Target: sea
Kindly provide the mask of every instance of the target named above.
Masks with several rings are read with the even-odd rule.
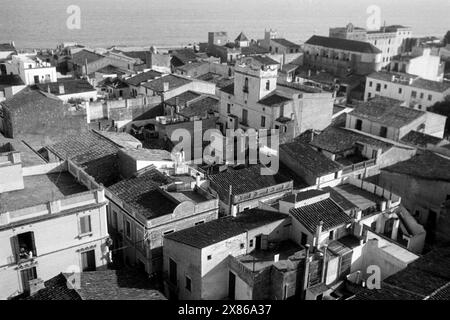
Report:
[[[14,41],[17,48],[55,48],[57,44],[64,42],[75,42],[93,47],[126,46],[160,46],[185,45],[207,41],[208,31],[227,31],[231,41],[243,30],[250,40],[264,38],[264,29],[275,29],[279,36],[295,42],[304,42],[313,34],[327,35],[329,27],[345,26],[350,21],[356,26],[368,28],[368,22],[375,11],[379,11],[379,23],[388,25],[395,24],[411,26],[416,36],[443,36],[449,29],[450,0],[0,0],[0,42]],[[79,8],[79,20],[73,20],[73,11],[67,10],[74,7]],[[79,28],[69,28],[67,21],[79,21]]]

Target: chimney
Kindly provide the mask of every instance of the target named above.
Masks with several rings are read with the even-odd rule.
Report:
[[[169,91],[169,83],[168,82],[164,82],[163,85],[163,90],[164,92]]]
[[[311,77],[311,69],[308,69],[308,78]]]
[[[175,105],[178,106],[179,106],[179,96],[176,96],[175,99]]]
[[[395,82],[395,75],[392,75],[391,80],[393,82]]]
[[[414,79],[413,78],[409,78],[408,84],[411,85],[412,85]]]
[[[281,255],[277,254],[275,255],[274,256],[274,261],[275,263],[279,261],[279,256]]]
[[[61,95],[65,94],[65,91],[64,84],[60,84],[59,87],[59,94]]]
[[[47,91],[50,95],[51,91],[50,87],[48,84]]]
[[[37,278],[29,281],[30,289],[30,296],[32,296],[41,290],[45,288],[45,285],[43,280],[39,278]]]
[[[197,173],[196,178],[196,186],[199,187],[200,187],[200,184],[201,178],[199,173]]]
[[[320,219],[319,223],[316,228],[316,241],[315,245],[318,250],[319,244],[320,234],[322,233],[323,223],[322,219],[321,221]]]
[[[380,205],[380,211],[382,212],[386,210],[386,209],[387,204],[386,201],[382,201]]]
[[[233,210],[232,197],[232,185],[230,185],[229,188],[229,199],[228,197],[229,203],[229,207],[230,215],[234,217],[236,217],[236,212],[237,211]]]

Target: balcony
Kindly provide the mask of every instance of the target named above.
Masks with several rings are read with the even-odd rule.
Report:
[[[376,159],[369,159],[369,160],[353,164],[346,166],[343,169],[343,173],[344,175],[352,172],[367,168],[371,167],[376,165]]]

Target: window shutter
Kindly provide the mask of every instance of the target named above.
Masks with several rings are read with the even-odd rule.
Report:
[[[12,251],[16,264],[19,260],[19,246],[18,237],[16,236],[14,236],[10,238]]]
[[[31,240],[32,244],[32,249],[33,257],[36,257],[37,255],[35,240],[34,232],[31,232],[30,235]]]

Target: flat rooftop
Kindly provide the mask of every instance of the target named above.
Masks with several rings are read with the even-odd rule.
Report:
[[[168,192],[169,194],[181,203],[182,202],[187,201],[191,201],[196,204],[203,202],[208,201],[208,199],[197,192],[196,192],[192,190],[188,191],[180,191]]]
[[[0,194],[0,212],[4,212],[13,211],[46,203],[52,201],[63,199],[64,197],[88,191],[86,187],[78,183],[74,177],[69,172],[63,172],[59,173],[56,173],[24,177],[24,182],[25,188],[22,190],[12,191]]]
[[[271,266],[275,263],[280,263],[284,260],[290,260],[289,258],[293,256],[298,252],[304,250],[303,247],[293,242],[293,241],[288,240],[276,244],[271,248],[267,250],[255,250],[247,254],[235,258],[243,265],[248,269],[254,272],[257,272]],[[276,254],[279,254],[279,261],[277,262],[274,259]],[[297,259],[300,258],[296,256]]]

